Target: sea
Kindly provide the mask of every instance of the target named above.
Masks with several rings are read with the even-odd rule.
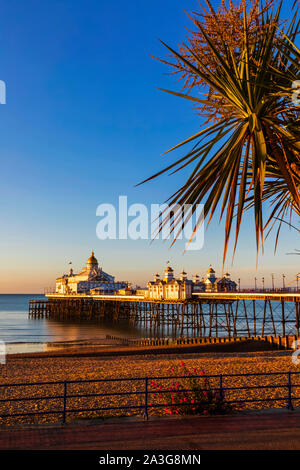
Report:
[[[49,319],[33,319],[28,317],[28,308],[30,300],[46,300],[46,296],[39,294],[0,294],[0,346],[5,344],[6,354],[13,353],[37,352],[51,349],[51,345],[56,347],[63,343],[75,343],[94,342],[98,344],[104,343],[107,335],[113,335],[122,338],[139,337],[143,333],[128,325],[118,324],[109,324],[85,322],[60,322]]]
[[[114,336],[118,338],[169,337],[170,333],[163,325],[161,330],[149,331],[147,326],[140,324],[133,325],[128,322],[109,323],[74,320],[60,321],[48,319],[29,318],[28,312],[29,300],[45,300],[46,296],[39,294],[0,294],[0,361],[2,348],[5,348],[5,354],[16,353],[45,351],[61,347],[76,347],[94,344],[104,346],[108,344],[107,335]],[[269,313],[264,311],[264,302],[258,300],[255,305],[257,318],[256,324],[257,331],[261,330],[263,314],[266,314],[266,320],[265,335],[272,334],[274,325]],[[295,307],[293,302],[286,302],[285,309],[287,334],[295,334]],[[277,331],[281,334],[281,302],[271,302]],[[240,337],[247,334],[245,320],[237,323]],[[253,322],[251,318],[252,300],[248,300],[249,327],[253,331]],[[244,307],[240,304],[238,310],[238,318],[244,316]],[[187,331],[187,335],[192,334]]]

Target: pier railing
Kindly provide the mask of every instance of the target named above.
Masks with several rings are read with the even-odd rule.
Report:
[[[140,414],[146,419],[157,410],[165,408],[167,403],[153,401],[153,395],[157,395],[157,385],[161,397],[170,392],[170,383],[186,381],[187,377],[175,376],[138,377],[105,379],[73,380],[50,382],[18,383],[0,384],[0,423],[5,424],[7,420],[11,424],[24,422],[24,418],[39,418],[43,416],[42,422],[57,422],[56,416],[60,417],[62,423],[78,418],[88,419],[92,417],[103,418],[128,414]],[[277,407],[285,407],[290,410],[300,405],[300,396],[296,394],[300,386],[300,372],[290,372],[281,372],[236,374],[192,375],[187,378],[206,380],[204,388],[198,388],[203,392],[214,391],[225,404],[233,405],[235,410]],[[194,392],[196,389],[190,389],[171,387],[173,394],[185,392]],[[191,400],[184,403],[189,406],[200,404]],[[26,404],[30,405],[27,410],[23,409]],[[168,404],[167,407],[179,406]],[[5,404],[9,404],[6,411]],[[155,382],[156,388],[152,389]]]

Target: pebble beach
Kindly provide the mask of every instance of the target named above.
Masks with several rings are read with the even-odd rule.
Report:
[[[227,377],[226,374],[244,374],[294,372],[300,372],[300,367],[292,363],[292,351],[260,351],[248,353],[215,353],[155,354],[124,356],[84,356],[58,357],[50,355],[46,357],[10,357],[6,365],[2,365],[1,384],[88,380],[139,378],[149,377],[149,387],[151,392],[151,377],[182,375],[183,367],[187,370],[196,370],[196,374],[214,375],[223,374],[223,385],[225,389],[225,399],[238,401],[236,405],[239,409],[279,408],[285,406],[288,391],[287,382],[287,374],[281,375]],[[137,409],[107,410],[68,412],[68,421],[89,418],[97,418],[104,419],[115,416],[142,415],[144,380],[131,381],[120,381],[68,384],[68,394],[95,395],[91,397],[68,398],[68,409],[97,408],[107,408],[111,406],[141,406]],[[58,422],[61,418],[62,400],[62,384],[48,385],[13,387],[0,387],[1,399],[26,397],[37,398],[23,402],[13,401],[0,403],[0,414],[12,413],[17,414],[28,412],[55,411],[59,413],[27,417],[1,418],[0,425],[30,424]],[[226,391],[226,387],[258,386],[262,385],[267,388]],[[300,378],[293,374],[293,392],[295,397],[300,395],[300,390],[294,385],[300,385]],[[219,377],[209,378],[209,384],[212,389],[218,389]],[[100,393],[111,394],[131,391],[132,395],[118,395],[96,396]],[[49,400],[42,400],[38,397],[58,395],[60,398]],[[162,409],[149,410],[150,414],[162,414]],[[241,404],[241,400],[255,399],[257,402]],[[166,381],[160,381],[163,387],[167,386]],[[299,400],[294,400],[294,406],[300,404]],[[271,403],[263,400],[267,398],[272,398]]]

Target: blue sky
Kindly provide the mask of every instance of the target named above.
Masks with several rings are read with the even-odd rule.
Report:
[[[0,56],[1,69],[0,78],[7,83],[7,104],[0,106],[1,133],[0,214],[2,225],[0,240],[0,292],[42,292],[44,287],[52,286],[56,277],[66,270],[71,259],[76,270],[82,267],[92,248],[104,269],[120,278],[143,284],[158,270],[162,270],[168,259],[176,271],[183,267],[190,273],[197,272],[202,275],[211,262],[218,273],[221,269],[224,227],[215,219],[206,233],[204,249],[183,255],[183,247],[180,243],[170,250],[168,242],[128,241],[99,241],[96,236],[96,209],[99,203],[117,203],[119,195],[127,195],[129,203],[161,203],[181,184],[184,175],[166,176],[146,185],[135,187],[136,183],[160,169],[177,155],[161,156],[162,152],[197,131],[202,121],[194,112],[190,103],[159,91],[157,87],[176,89],[177,85],[164,65],[149,56],[164,56],[164,50],[158,38],[173,46],[184,40],[189,22],[184,12],[197,8],[197,0],[154,0],[150,2],[117,0],[110,2],[101,0],[37,1],[1,1],[0,32],[1,45]],[[242,286],[253,284],[253,278],[265,276],[268,286],[273,271],[279,285],[282,272],[291,282],[299,271],[299,257],[285,255],[299,245],[296,233],[284,227],[276,257],[273,253],[274,243],[272,237],[266,243],[264,256],[260,257],[257,271],[254,234],[251,225],[252,217],[249,213],[243,227],[234,264],[228,259],[228,268],[235,278],[240,277]]]

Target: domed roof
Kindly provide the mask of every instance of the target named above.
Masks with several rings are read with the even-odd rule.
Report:
[[[94,255],[94,251],[92,251],[91,254],[92,255],[88,258],[87,263],[88,264],[98,264],[98,262]]]
[[[207,270],[207,274],[210,274],[215,273],[214,269],[211,267]]]
[[[173,272],[173,270],[169,265],[165,270],[165,272]]]

